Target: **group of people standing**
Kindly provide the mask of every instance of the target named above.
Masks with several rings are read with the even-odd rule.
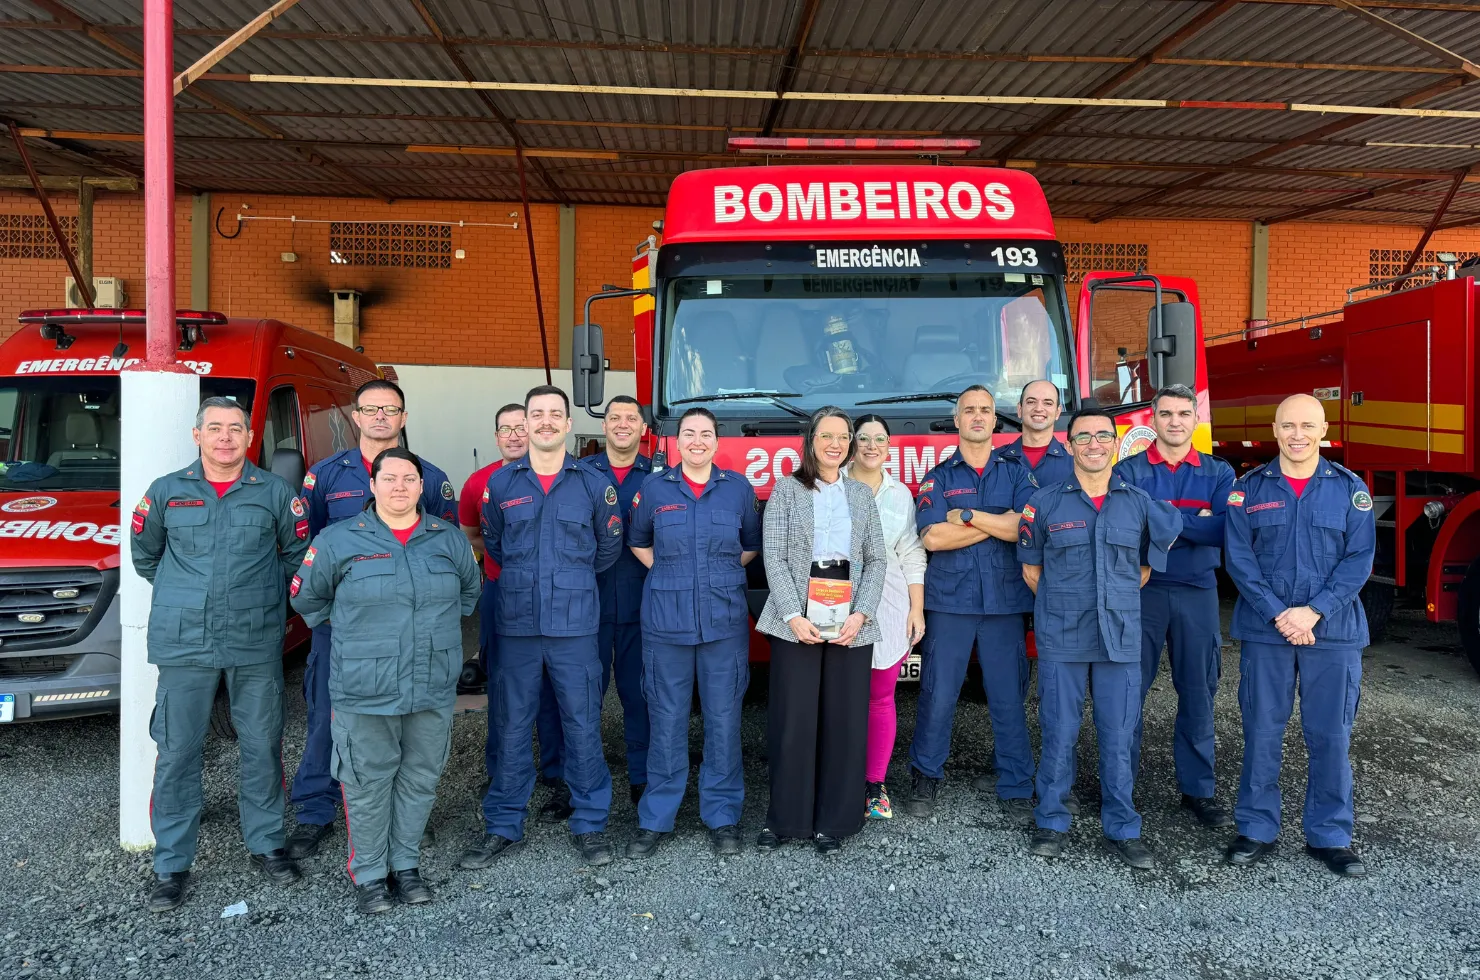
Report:
[[[1279,833],[1281,744],[1299,682],[1310,767],[1304,826],[1308,849],[1340,875],[1366,872],[1350,845],[1354,807],[1347,751],[1367,633],[1357,594],[1372,567],[1372,500],[1356,475],[1318,455],[1326,424],[1318,401],[1295,395],[1280,406],[1274,428],[1282,456],[1237,482],[1228,464],[1193,449],[1197,396],[1185,387],[1164,388],[1151,403],[1156,442],[1117,466],[1115,418],[1098,408],[1080,409],[1057,439],[1060,390],[1046,380],[1026,385],[1017,405],[1023,436],[995,450],[996,400],[984,386],[968,387],[954,406],[959,446],[911,491],[891,474],[887,421],[824,407],[807,421],[797,470],[776,482],[764,511],[746,477],[717,466],[718,422],[698,406],[681,416],[669,466],[656,471],[639,449],[647,430],[635,399],[612,398],[604,418],[605,452],[581,460],[569,455],[570,403],[561,389],[542,385],[496,414],[501,459],[470,476],[459,501],[444,473],[399,446],[405,398],[391,381],[371,381],[355,396],[360,445],[315,464],[297,497],[283,481],[244,460],[252,439],[245,411],[230,399],[206,399],[196,423],[201,460],[156,482],[133,513],[133,564],[155,587],[149,658],[162,667],[152,732],[156,742],[154,911],[183,903],[199,824],[201,745],[212,698],[224,674],[242,746],[242,830],[254,862],[281,885],[300,878],[299,863],[331,837],[342,806],[357,907],[368,914],[435,898],[418,871],[423,838],[450,743],[452,709],[462,662],[461,617],[481,607],[479,657],[489,699],[483,832],[459,858],[460,868],[483,869],[521,842],[537,779],[548,787],[539,820],[568,823],[575,849],[593,866],[614,859],[607,831],[613,788],[601,741],[601,703],[613,678],[622,704],[627,780],[638,818],[624,855],[649,858],[672,832],[688,784],[690,707],[697,692],[705,734],[698,807],[716,855],[739,854],[744,783],[739,719],[749,676],[748,564],[761,555],[769,593],[754,627],[772,642],[768,726],[769,806],[754,848],[764,853],[797,839],[830,856],[868,820],[894,817],[886,778],[897,736],[894,691],[901,661],[921,644],[921,681],[904,812],[931,817],[944,779],[956,703],[974,649],[992,720],[994,771],[971,782],[1031,834],[1031,853],[1059,857],[1078,804],[1072,790],[1084,700],[1091,696],[1098,743],[1102,830],[1108,846],[1135,869],[1154,865],[1132,797],[1141,757],[1141,708],[1166,648],[1178,703],[1173,756],[1184,808],[1205,827],[1238,826],[1227,860],[1249,865],[1270,852]],[[1243,776],[1233,811],[1216,799],[1212,705],[1222,664],[1215,573],[1221,559],[1240,591],[1232,632],[1242,643]],[[298,826],[283,834],[281,648],[285,593],[315,632],[303,686],[310,713],[305,751],[292,789]],[[1027,723],[1029,613],[1036,638],[1041,749],[1036,765]]]

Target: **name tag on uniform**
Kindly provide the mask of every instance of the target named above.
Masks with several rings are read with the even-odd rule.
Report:
[[[807,619],[817,627],[823,640],[835,640],[841,633],[843,624],[851,612],[852,583],[847,579],[810,578],[808,586]]]

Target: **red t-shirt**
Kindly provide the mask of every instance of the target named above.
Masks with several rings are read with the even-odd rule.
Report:
[[[984,475],[985,470],[986,466],[985,466],[975,469],[979,476]]]
[[[616,484],[620,485],[625,479],[632,469],[632,464],[624,467],[611,466],[611,468],[614,478]]]
[[[212,481],[207,481],[216,491],[218,498],[222,497],[227,490],[237,482],[235,479],[222,482]]]
[[[1302,495],[1303,491],[1311,478],[1296,478],[1285,476],[1298,498]]]
[[[419,519],[409,527],[402,529],[391,529],[393,534],[403,547],[405,546],[412,534],[419,525],[420,521]]]
[[[372,475],[373,467],[373,459],[366,457],[362,454],[362,462],[368,475]]]
[[[1102,494],[1098,496],[1091,496],[1090,498],[1097,511],[1099,511],[1106,496]]]
[[[547,475],[535,474],[537,477],[545,493],[548,495],[559,473]]]
[[[458,499],[458,518],[460,525],[477,528],[481,525],[481,509],[483,501],[483,493],[492,474],[504,465],[504,461],[500,459],[473,472],[463,486],[461,494]],[[485,575],[490,579],[496,579],[500,572],[500,566],[485,554],[484,563]]]
[[[692,491],[696,497],[701,497],[708,483],[698,483],[688,478],[686,474],[681,474],[684,481]]]
[[[1030,467],[1035,468],[1039,465],[1040,461],[1047,452],[1049,447],[1047,445],[1039,447],[1030,447],[1025,445],[1021,447],[1024,456],[1029,463]]]

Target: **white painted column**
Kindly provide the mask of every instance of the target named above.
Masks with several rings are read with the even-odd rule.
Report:
[[[200,379],[192,372],[129,370],[121,373],[120,520],[123,533],[118,602],[121,628],[120,699],[120,803],[119,820],[120,842],[125,849],[144,850],[154,845],[149,813],[156,748],[148,731],[154,703],[158,671],[147,659],[146,633],[153,587],[134,571],[131,559],[131,513],[155,478],[190,464],[198,455],[191,433],[200,399]]]

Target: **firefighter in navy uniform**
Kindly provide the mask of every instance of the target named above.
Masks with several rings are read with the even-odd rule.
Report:
[[[1351,847],[1354,818],[1353,775],[1347,752],[1360,694],[1362,649],[1369,643],[1368,623],[1358,595],[1371,573],[1375,549],[1374,503],[1364,482],[1349,470],[1321,458],[1319,449],[1328,429],[1322,404],[1310,395],[1289,396],[1277,409],[1274,428],[1280,458],[1243,476],[1228,496],[1225,549],[1227,569],[1239,590],[1231,633],[1241,641],[1240,704],[1244,735],[1243,767],[1235,815],[1237,836],[1227,853],[1228,862],[1240,866],[1252,865],[1273,850],[1281,825],[1280,775],[1284,733],[1292,713],[1298,684],[1302,727],[1309,758],[1303,822],[1307,851],[1339,876],[1358,877],[1367,873],[1362,859]]]
[[[1021,461],[1002,460],[991,450],[996,408],[992,394],[982,386],[971,386],[958,397],[955,414],[960,443],[956,452],[928,473],[918,493],[916,521],[924,547],[930,553],[925,582],[926,629],[916,725],[910,749],[912,788],[904,810],[914,817],[929,818],[934,809],[950,747],[955,707],[975,644],[991,718],[996,779],[976,783],[983,790],[995,788],[1001,809],[1024,826],[1030,818],[1034,768],[1024,702],[1027,672],[1025,615],[1032,607],[1032,597],[1024,583],[1013,549],[1017,538],[1018,512],[1035,489],[1030,469]]]
[[[1048,380],[1036,380],[1024,387],[1018,401],[1018,415],[1022,425],[1022,436],[996,449],[998,458],[1026,462],[1040,488],[1067,480],[1073,475],[1073,462],[1066,448],[1054,435],[1055,425],[1061,414],[1060,390]]]
[[[1113,417],[1099,408],[1081,409],[1069,420],[1068,437],[1076,472],[1068,481],[1036,491],[1021,513],[1017,554],[1026,584],[1035,592],[1035,631],[1039,663],[1040,723],[1042,742],[1031,853],[1050,858],[1059,857],[1072,820],[1068,805],[1086,692],[1092,692],[1102,797],[1101,822],[1106,843],[1133,869],[1154,867],[1154,856],[1140,840],[1141,819],[1134,807],[1133,741],[1141,706],[1140,590],[1153,570],[1165,570],[1167,553],[1182,527],[1181,516],[1168,504],[1155,500],[1111,473],[1117,432]]]
[[[293,607],[311,625],[334,619],[330,678],[333,748],[331,768],[343,791],[349,847],[349,868],[360,912],[371,914],[391,909],[393,895],[405,904],[425,904],[435,897],[420,873],[420,841],[435,801],[437,784],[448,757],[457,679],[463,664],[461,617],[474,611],[479,593],[479,573],[471,548],[454,523],[426,515],[419,505],[424,470],[419,459],[399,446],[380,453],[372,463],[371,484],[375,502],[354,520],[338,522],[316,537],[290,587]]]
[[[501,739],[491,783],[482,803],[486,833],[461,856],[461,868],[484,868],[521,839],[536,774],[529,749],[544,673],[549,672],[559,707],[564,741],[564,777],[571,794],[570,828],[573,842],[590,865],[608,864],[612,852],[605,833],[611,802],[611,777],[603,753],[600,725],[602,669],[597,647],[600,614],[596,576],[613,565],[622,547],[624,529],[615,486],[566,452],[565,441],[571,427],[568,397],[558,388],[543,385],[530,390],[525,401],[529,450],[526,456],[503,467],[490,478],[481,518],[487,555],[501,566],[496,614],[500,653],[491,682],[490,724]]]
[[[302,494],[307,506],[311,535],[316,535],[330,525],[359,515],[370,501],[370,468],[378,453],[398,445],[407,420],[404,395],[395,383],[378,379],[362,384],[355,396],[354,421],[360,432],[359,446],[329,456],[311,467],[303,482]],[[297,825],[287,842],[288,852],[298,861],[316,852],[322,841],[332,834],[340,791],[329,770],[332,747],[328,682],[332,624],[325,622],[314,628],[302,687],[307,708],[307,730],[304,749],[291,789],[291,800],[296,812]],[[423,460],[424,478],[421,505],[426,514],[456,524],[455,489],[443,471]]]
[[[699,776],[700,813],[716,855],[728,856],[740,853],[739,824],[744,795],[740,710],[749,679],[748,657],[750,628],[744,567],[760,552],[762,536],[758,500],[745,476],[712,465],[718,446],[716,418],[705,408],[692,408],[680,419],[677,443],[680,465],[648,478],[631,504],[627,541],[633,556],[651,569],[643,590],[642,675],[652,726],[647,789],[638,802],[638,832],[625,848],[628,858],[648,858],[673,830],[689,774],[689,728],[693,694],[697,684],[704,727],[704,757]]]
[[[630,797],[636,803],[647,781],[647,760],[649,745],[649,719],[644,695],[640,616],[643,588],[648,569],[624,546],[615,564],[597,577],[600,595],[601,623],[598,635],[598,650],[602,665],[602,700],[614,674],[623,713],[623,726]],[[617,487],[619,513],[628,515],[633,499],[652,468],[651,460],[637,451],[647,430],[635,398],[617,395],[608,402],[603,422],[607,450],[580,461]],[[543,686],[538,726],[541,777],[550,785],[561,781],[563,747],[558,708],[548,675]],[[540,812],[541,822],[557,823],[570,817],[569,795],[559,786]]]
[[[225,679],[240,758],[238,801],[243,836],[253,861],[277,884],[293,884],[302,874],[284,848],[284,792],[281,747],[283,731],[283,649],[288,581],[306,552],[308,531],[304,505],[285,481],[245,460],[252,436],[247,412],[232,399],[213,397],[202,401],[193,434],[202,456],[186,468],[155,480],[132,514],[130,549],[135,570],[153,586],[147,641],[149,662],[160,667],[150,733],[158,748],[150,816],[156,843],[153,863],[156,879],[149,901],[150,911],[165,912],[183,904],[202,811],[202,748],[218,686]]]
[[[1215,571],[1220,562],[1226,500],[1235,478],[1232,468],[1220,459],[1199,453],[1191,444],[1197,424],[1196,393],[1179,384],[1161,389],[1151,403],[1156,440],[1143,452],[1120,461],[1115,470],[1118,477],[1178,509],[1183,519],[1183,529],[1169,554],[1166,572],[1154,572],[1141,594],[1142,656],[1142,701],[1157,676],[1164,646],[1178,702],[1174,731],[1174,763],[1182,805],[1204,826],[1215,828],[1233,826],[1231,810],[1216,801],[1214,702],[1221,671],[1221,629]],[[1139,774],[1143,726],[1137,725],[1133,765]]]

